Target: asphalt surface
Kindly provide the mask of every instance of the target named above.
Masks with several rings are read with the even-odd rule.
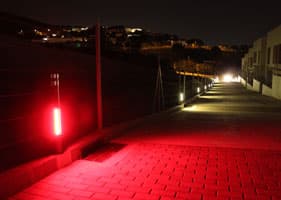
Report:
[[[9,199],[59,199],[119,199],[145,200],[183,199],[270,199],[281,199],[281,102],[247,90],[237,83],[218,84],[191,104],[177,112],[165,113],[157,117],[111,141],[105,149],[90,155],[85,159],[76,161],[71,165],[58,171],[12,197]]]

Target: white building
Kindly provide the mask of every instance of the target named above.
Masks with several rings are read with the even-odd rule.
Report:
[[[267,33],[267,35],[257,40],[253,43],[253,47],[249,49],[248,53],[243,56],[242,63],[242,77],[247,84],[245,84],[248,88],[267,95],[272,96],[276,98],[281,99],[281,24],[278,27]]]

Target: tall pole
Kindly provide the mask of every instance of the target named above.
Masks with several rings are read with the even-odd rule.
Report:
[[[160,108],[161,110],[164,109],[165,104],[164,99],[164,91],[163,86],[162,73],[160,59],[160,55],[158,55],[158,70],[159,74],[160,88],[160,94],[159,92],[160,100],[160,106],[161,106]]]
[[[159,77],[160,79],[159,74],[159,67],[157,70],[157,76],[155,88],[153,107],[154,105],[153,110],[153,111],[156,110],[154,111],[159,111]]]
[[[158,56],[158,63],[157,78],[156,82],[154,98],[154,102],[155,110],[159,112],[160,111],[165,108],[164,93],[163,84],[161,68],[160,60],[160,56]]]
[[[184,98],[183,100],[185,103],[186,95],[186,77],[184,74],[183,79],[183,94]]]
[[[96,93],[97,99],[97,127],[98,129],[102,129],[103,127],[103,119],[102,100],[102,90],[101,71],[101,62],[100,43],[100,25],[99,20],[97,20],[96,27],[96,87],[97,95]]]
[[[57,73],[56,75],[56,79],[57,83],[56,81],[57,87],[57,99],[58,107],[59,109],[61,105],[60,104],[60,86],[59,77],[59,73]]]

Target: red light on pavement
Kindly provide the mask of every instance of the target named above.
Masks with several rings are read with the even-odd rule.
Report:
[[[54,133],[57,137],[58,136],[62,134],[61,119],[61,112],[60,108],[54,108],[53,113],[53,117]]]

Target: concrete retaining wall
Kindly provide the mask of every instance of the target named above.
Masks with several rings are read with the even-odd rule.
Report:
[[[262,87],[262,95],[268,96],[272,96],[272,89],[269,87],[263,84]]]
[[[251,90],[255,91],[254,87],[250,84],[246,82],[246,80],[241,77],[240,78],[240,83],[245,87],[250,90]],[[257,85],[256,86],[257,88]]]
[[[241,76],[240,78],[240,83],[244,86],[246,86],[246,82]]]
[[[246,88],[250,90],[254,90],[252,85],[248,83],[247,84]]]
[[[272,95],[274,98],[281,99],[281,76],[273,75],[272,80]]]
[[[260,92],[261,88],[261,83],[258,81],[254,79],[253,82],[253,90],[257,92]]]

